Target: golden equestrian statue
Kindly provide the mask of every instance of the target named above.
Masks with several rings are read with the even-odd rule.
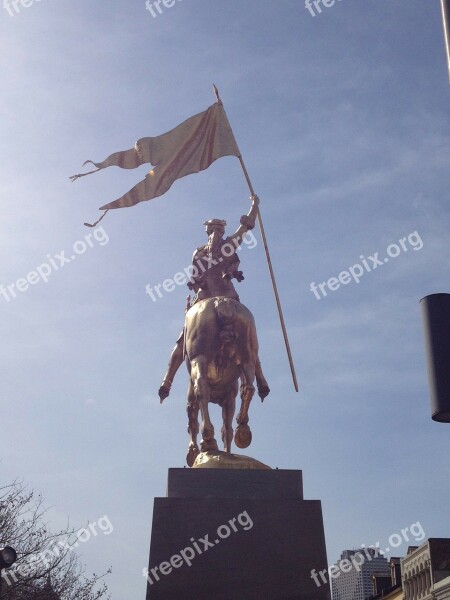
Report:
[[[259,199],[253,194],[250,212],[240,219],[240,225],[232,236],[224,238],[226,222],[217,218],[204,222],[208,239],[206,244],[196,249],[193,256],[192,274],[187,286],[196,293],[193,300],[188,299],[184,328],[172,352],[168,368],[159,390],[161,403],[169,395],[174,376],[185,359],[190,377],[188,395],[188,430],[190,437],[187,464],[191,467],[200,452],[217,452],[218,448],[209,414],[208,403],[212,402],[221,406],[223,419],[222,438],[225,452],[230,454],[233,437],[233,420],[237,395],[240,388],[241,406],[236,419],[238,425],[234,437],[236,445],[240,448],[247,448],[251,442],[248,411],[255,389],[254,385],[255,377],[259,395],[262,400],[269,394],[270,390],[264,377],[258,355],[258,341],[253,315],[240,301],[231,279],[241,281],[245,278],[238,268],[240,263],[237,252],[247,231],[253,229],[258,211]],[[201,428],[202,440],[199,447],[196,440],[199,431],[198,414],[200,410],[202,419]]]

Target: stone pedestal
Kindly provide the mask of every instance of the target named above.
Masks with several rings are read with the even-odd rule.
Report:
[[[310,574],[314,568],[317,572],[327,568],[327,563],[321,505],[320,501],[303,499],[301,471],[291,470],[233,469],[169,469],[167,498],[155,498],[154,506],[147,591],[147,600],[329,600],[330,596],[328,585],[317,586]]]

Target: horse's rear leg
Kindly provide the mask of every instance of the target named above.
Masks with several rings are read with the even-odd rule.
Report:
[[[227,397],[224,402],[222,408],[223,425],[221,430],[223,443],[225,452],[230,453],[233,439],[233,428],[232,424],[235,411],[235,401],[238,390],[237,383],[230,392],[229,390]]]
[[[201,434],[202,432],[201,451],[211,451],[218,450],[217,442],[214,437],[214,428],[210,419],[208,405],[210,398],[210,390],[207,375],[207,362],[206,357],[201,356],[191,360],[191,378],[193,382],[193,387],[195,396],[198,402],[202,417]]]
[[[195,395],[192,380],[189,383],[187,408],[188,420],[188,432],[190,437],[190,441],[186,461],[189,467],[191,467],[199,453],[199,448],[197,442],[197,438],[199,429],[198,420],[199,406],[198,401]]]
[[[240,448],[247,448],[250,444],[252,439],[252,435],[248,425],[249,417],[248,415],[250,403],[253,397],[255,390],[253,383],[255,378],[255,363],[253,360],[242,365],[241,382],[241,407],[236,419],[238,424],[235,435],[235,443]]]

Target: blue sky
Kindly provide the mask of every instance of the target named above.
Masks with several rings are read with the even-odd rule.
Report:
[[[138,138],[161,134],[214,102],[211,83],[216,82],[260,200],[300,385],[300,394],[294,393],[261,242],[240,254],[246,280],[238,285],[241,299],[256,316],[262,362],[272,392],[263,405],[255,398],[251,408],[253,443],[246,453],[274,467],[303,470],[305,498],[322,500],[329,563],[336,561],[342,549],[387,542],[390,535],[420,520],[427,537],[449,537],[449,429],[430,418],[419,301],[426,294],[449,291],[449,89],[438,0],[341,0],[313,17],[300,0],[228,0],[182,0],[154,19],[143,1],[112,0],[106,3],[39,0],[11,15],[0,7],[0,104],[1,284],[8,286],[63,252],[70,257],[80,248],[77,258],[14,297],[0,296],[2,410],[1,481],[21,478],[47,498],[50,523],[56,528],[69,517],[76,527],[107,514],[115,532],[90,540],[79,551],[90,572],[114,566],[108,583],[113,598],[144,597],[153,497],[165,494],[167,468],[183,466],[187,443],[185,405],[187,374],[180,369],[170,397],[161,408],[156,393],[182,322],[187,289],[179,286],[156,303],[145,293],[145,284],[156,285],[188,265],[193,249],[206,241],[202,221],[214,217],[225,218],[232,229],[249,207],[248,191],[236,157],[221,158],[207,171],[176,182],[165,197],[109,213],[91,246],[82,242],[100,206],[120,196],[141,179],[147,167],[132,171],[108,169],[72,184],[68,179],[86,159],[102,160],[112,152],[131,147]],[[318,299],[310,289],[378,252],[383,259],[396,243],[401,252],[382,265]],[[406,542],[394,554],[406,553]],[[212,412],[219,428],[219,411]]]

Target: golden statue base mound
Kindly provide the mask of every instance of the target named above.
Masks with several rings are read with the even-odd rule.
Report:
[[[221,451],[210,451],[206,452],[201,452],[196,458],[192,468],[228,469],[260,469],[271,470],[271,467],[257,460],[250,457],[228,453]]]

